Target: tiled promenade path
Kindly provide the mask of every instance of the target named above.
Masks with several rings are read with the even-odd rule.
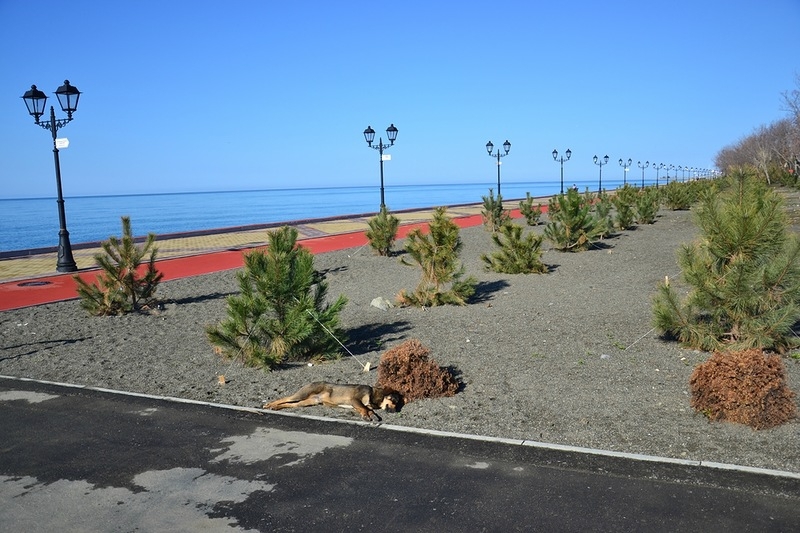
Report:
[[[300,221],[266,225],[157,236],[158,257],[157,268],[164,273],[164,281],[242,267],[242,251],[265,245],[269,231],[287,223],[299,231],[298,242],[313,253],[318,253],[367,245],[365,233],[370,215],[358,215],[349,217]],[[0,261],[0,311],[70,299],[77,297],[72,273],[56,273],[57,251],[42,253],[22,251],[17,254],[4,254]],[[73,243],[73,255],[82,278],[91,282],[98,274],[93,256],[101,251],[99,244],[91,247]],[[425,227],[432,218],[433,209],[393,212],[401,221],[398,238],[403,238],[414,228]],[[466,227],[481,224],[482,204],[448,207],[448,213],[459,226]],[[511,216],[520,217],[516,209]]]

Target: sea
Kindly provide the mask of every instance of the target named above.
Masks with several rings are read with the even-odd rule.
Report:
[[[357,186],[352,187],[297,188],[239,191],[199,192],[97,196],[65,196],[66,224],[72,246],[78,243],[96,243],[121,234],[121,216],[130,216],[133,235],[142,236],[152,233],[158,235],[353,215],[372,215],[380,209],[380,186]],[[52,198],[0,199],[0,253],[57,247],[59,226],[57,202]],[[385,204],[390,211],[481,203],[491,188],[496,196],[496,183],[451,184],[395,185],[384,187]],[[560,181],[501,182],[501,192],[505,203],[525,198],[527,193],[534,197],[546,197],[560,193]],[[565,188],[576,185],[582,193],[585,189],[596,190],[597,180],[564,184]],[[603,182],[603,188],[609,190],[621,186],[622,182],[611,179]]]

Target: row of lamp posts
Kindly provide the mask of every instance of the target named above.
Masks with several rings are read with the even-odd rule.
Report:
[[[667,170],[666,180],[669,181],[669,170],[676,170],[675,179],[677,179],[677,171],[683,171],[682,181],[685,181],[685,173],[690,172],[691,179],[691,172],[696,169],[683,166],[666,165],[662,163],[657,164],[653,163],[653,166],[656,170],[656,188],[658,188],[660,170],[666,168]],[[563,163],[569,160],[572,152],[568,149],[565,153],[566,157],[562,156],[559,159],[559,154],[557,150],[553,150],[552,154],[555,161],[561,163],[561,181],[560,190],[562,195],[564,193],[563,170]],[[598,192],[602,192],[602,166],[606,165],[609,161],[609,156],[607,155],[600,159],[596,154],[593,158],[593,162],[600,167],[599,172]],[[626,161],[620,158],[618,162],[623,169],[623,185],[627,185],[627,173],[632,167],[632,160],[630,157]],[[645,188],[645,169],[651,165],[649,161],[642,162],[638,160],[637,165],[642,171],[641,188]]]
[[[55,91],[61,107],[68,117],[56,120],[54,107],[50,106],[50,120],[44,122],[40,120],[45,111],[47,96],[34,85],[22,96],[29,113],[33,117],[36,124],[52,133],[57,191],[57,202],[59,218],[59,238],[57,268],[57,272],[72,272],[78,270],[73,256],[67,226],[61,180],[57,132],[73,119],[72,114],[76,111],[81,92],[66,79],[64,84]],[[380,209],[385,210],[384,173],[384,161],[389,160],[391,156],[383,153],[394,145],[399,131],[393,123],[385,130],[389,144],[384,144],[381,136],[374,145],[375,130],[368,126],[363,133],[368,146],[379,151],[380,171]],[[501,158],[509,155],[511,144],[507,139],[502,145],[503,151],[498,148],[495,152],[492,141],[487,142],[486,147],[489,156],[497,159],[497,195],[501,196]],[[572,152],[568,149],[561,157],[556,149],[552,153],[553,159],[561,164],[560,193],[564,194],[564,162],[570,159]],[[608,163],[609,158],[606,154],[602,159],[594,156],[593,161],[600,167],[598,191],[602,191],[602,166]],[[627,185],[627,174],[633,160],[624,161],[620,158],[619,163],[624,169],[623,183]],[[644,169],[650,165],[649,160],[643,164],[639,160],[638,165],[642,170],[642,187],[644,187]],[[666,166],[662,163],[654,166],[657,173],[656,184],[658,188],[658,172]],[[667,167],[667,178],[670,170],[676,168],[671,164]],[[688,168],[676,167],[685,172]]]
[[[370,125],[363,133],[368,146],[379,151],[380,169],[380,206],[381,210],[385,210],[384,166],[383,166],[384,161],[390,160],[390,156],[383,152],[393,146],[398,134],[398,130],[392,123],[386,130],[387,137],[389,141],[388,145],[383,143],[382,138],[379,138],[378,143],[373,145],[376,132]],[[486,147],[489,156],[497,159],[497,193],[500,197],[501,177],[500,172],[501,158],[509,154],[511,148],[511,144],[507,139],[502,146],[504,153],[499,149],[493,154],[494,145],[491,141],[487,142]]]

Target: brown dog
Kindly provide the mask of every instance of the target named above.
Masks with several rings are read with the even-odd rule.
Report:
[[[353,408],[366,420],[372,420],[373,415],[378,422],[382,419],[374,412],[374,409],[383,409],[389,412],[396,412],[401,407],[402,399],[399,393],[386,389],[358,384],[335,384],[324,382],[313,382],[303,387],[292,395],[272,401],[264,405],[264,409],[278,410],[287,408],[320,405],[335,407]]]

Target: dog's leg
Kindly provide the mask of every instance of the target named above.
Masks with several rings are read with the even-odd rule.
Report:
[[[263,406],[264,409],[277,410],[284,409],[282,408],[292,407],[291,403],[292,404],[297,401],[293,396],[286,396],[288,397],[281,398],[268,403]]]
[[[381,417],[370,408],[364,405],[360,400],[354,399],[350,403],[353,408],[360,414],[362,418],[368,421],[373,421],[373,415],[377,421],[382,421]]]
[[[299,403],[319,395],[320,393],[324,392],[324,384],[316,382],[303,387],[293,394],[273,401],[263,405],[263,409],[278,410],[291,407],[296,407],[312,405],[322,403],[318,398],[311,403]]]

